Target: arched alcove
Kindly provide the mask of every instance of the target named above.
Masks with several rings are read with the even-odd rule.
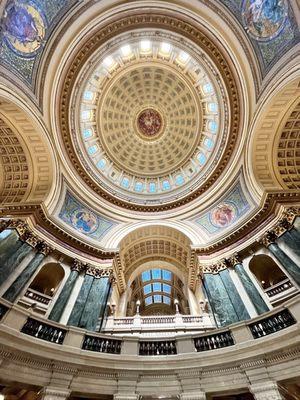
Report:
[[[30,284],[30,288],[40,293],[53,297],[63,279],[65,274],[64,270],[60,264],[56,263],[46,263],[41,269]]]
[[[264,255],[254,255],[249,264],[249,268],[256,278],[262,288],[265,289],[274,285],[286,279],[287,277],[274,260],[270,256]]]

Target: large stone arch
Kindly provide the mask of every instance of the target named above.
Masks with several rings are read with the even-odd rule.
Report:
[[[274,190],[279,191],[291,189],[295,189],[295,186],[287,184],[287,181],[294,181],[296,172],[292,174],[294,177],[289,179],[289,172],[288,165],[290,161],[296,164],[296,155],[289,159],[289,153],[286,151],[281,151],[286,144],[291,135],[297,134],[290,125],[295,125],[295,108],[299,102],[300,90],[300,76],[299,71],[295,70],[290,72],[281,82],[277,82],[277,88],[272,87],[266,92],[265,100],[260,105],[252,126],[249,132],[250,137],[247,158],[248,172],[254,182],[254,186],[258,187],[258,190],[272,191]],[[292,138],[293,142],[290,147],[296,151],[297,141]],[[283,137],[283,132],[289,130],[287,137]],[[279,164],[282,160],[282,165]]]
[[[47,201],[54,188],[53,186],[57,179],[57,165],[52,146],[45,128],[39,120],[38,113],[34,114],[25,103],[14,94],[12,99],[12,95],[0,87],[0,127],[1,131],[0,154],[0,161],[2,173],[0,175],[0,201],[3,206],[34,204],[40,204]]]

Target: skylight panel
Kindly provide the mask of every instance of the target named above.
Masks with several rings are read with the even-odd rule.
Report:
[[[152,304],[153,303],[153,299],[152,296],[148,296],[150,297],[146,297],[145,300],[145,304],[146,306]]]
[[[151,280],[151,274],[149,270],[148,271],[144,271],[142,274],[142,280],[143,282]]]
[[[171,304],[171,300],[170,297],[166,296],[163,296],[163,303],[168,304],[166,305],[170,305]]]
[[[169,282],[172,278],[172,273],[170,271],[166,270],[162,270],[163,280],[168,280]]]
[[[161,279],[161,270],[159,269],[153,269],[152,272],[152,279],[154,280]]]
[[[162,301],[162,296],[160,295],[155,295],[153,296],[154,300],[154,303],[161,303]]]
[[[170,294],[171,292],[171,286],[166,284],[163,284],[163,292]]]
[[[153,283],[153,291],[156,292],[160,292],[161,290],[161,283],[157,282]]]
[[[145,295],[150,294],[152,291],[151,284],[147,284],[149,285],[144,286],[143,290]]]

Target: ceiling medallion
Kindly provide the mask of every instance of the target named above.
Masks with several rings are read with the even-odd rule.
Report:
[[[149,140],[157,139],[163,131],[163,119],[161,113],[155,109],[151,107],[147,107],[138,113],[136,120],[136,124],[138,132],[142,138]]]

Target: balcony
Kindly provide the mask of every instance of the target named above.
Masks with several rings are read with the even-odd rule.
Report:
[[[191,315],[183,315],[179,314],[162,316],[142,316],[138,315],[131,317],[116,318],[112,316],[108,317],[103,333],[118,335],[128,334],[136,336],[140,335],[151,336],[156,336],[159,331],[160,335],[168,335],[174,333],[186,333],[190,332],[199,333],[215,329],[215,325],[212,318],[209,314],[203,313],[205,314],[197,316]]]
[[[266,289],[265,288],[265,292],[269,298],[271,303],[273,306],[278,304],[284,300],[286,300],[294,295],[298,293],[298,289],[292,283],[289,278],[286,279]]]

